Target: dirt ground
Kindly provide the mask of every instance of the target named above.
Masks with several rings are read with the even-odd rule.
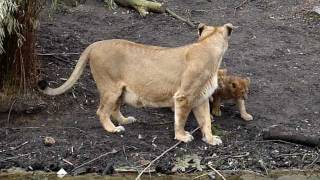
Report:
[[[156,170],[169,173],[176,158],[186,154],[197,154],[204,166],[209,160],[217,170],[251,170],[264,173],[269,169],[318,169],[320,165],[318,149],[294,144],[265,141],[261,137],[263,129],[275,124],[285,126],[293,131],[310,135],[320,135],[320,80],[319,72],[320,66],[320,22],[318,17],[308,12],[316,5],[320,5],[318,0],[250,0],[243,4],[241,0],[217,0],[210,2],[206,0],[184,1],[165,0],[166,5],[184,17],[190,16],[192,20],[213,25],[219,25],[230,22],[239,27],[234,32],[222,64],[230,73],[250,77],[251,81],[250,93],[246,109],[255,117],[251,123],[242,121],[236,108],[232,103],[226,103],[222,110],[222,117],[214,117],[214,123],[223,141],[223,145],[211,147],[202,142],[200,132],[196,132],[194,142],[182,144],[155,163]],[[122,110],[125,115],[135,116],[139,122],[125,126],[126,130],[123,134],[111,134],[104,131],[96,115],[98,94],[88,67],[72,91],[56,97],[41,96],[48,107],[42,112],[35,114],[17,114],[13,112],[8,123],[6,114],[1,114],[0,143],[0,170],[14,166],[35,170],[58,171],[62,166],[69,172],[75,167],[114,149],[119,152],[104,157],[83,167],[82,172],[103,172],[108,165],[113,164],[114,168],[125,167],[140,168],[174,144],[173,113],[168,109],[134,108],[123,105]],[[58,10],[49,14],[48,7],[44,9],[41,17],[37,48],[39,53],[70,53],[39,56],[41,60],[41,71],[44,79],[49,80],[51,86],[59,86],[71,74],[81,51],[91,43],[99,40],[117,38],[126,39],[142,43],[172,47],[194,42],[197,38],[197,30],[165,14],[151,14],[144,18],[140,17],[135,11],[119,8],[113,11],[105,8],[101,1],[88,0],[85,4],[76,7]],[[46,135],[56,139],[56,144],[50,147],[44,146],[43,139]],[[187,131],[198,127],[192,114],[186,126]],[[188,168],[187,172],[194,172],[196,168]],[[63,160],[71,162],[72,166]]]

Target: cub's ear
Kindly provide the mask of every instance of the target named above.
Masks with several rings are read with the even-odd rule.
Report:
[[[230,36],[231,35],[234,28],[237,28],[230,23],[228,23],[224,25],[226,28],[228,36]]]
[[[198,25],[198,34],[200,37],[203,31],[206,26],[205,24],[201,23]]]

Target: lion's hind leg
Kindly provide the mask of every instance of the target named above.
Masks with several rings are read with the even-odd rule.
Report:
[[[97,115],[98,115],[102,125],[106,131],[114,133],[115,132],[120,132],[125,130],[123,126],[115,126],[112,122],[110,118],[114,110],[117,109],[117,102],[121,94],[121,90],[117,91],[111,92],[110,91],[106,91],[101,94],[100,104],[98,109],[97,111]]]
[[[120,125],[130,124],[137,121],[136,120],[135,118],[131,116],[127,117],[124,117],[120,110],[121,104],[121,98],[119,98],[117,102],[116,107],[113,111],[112,114],[112,118],[117,121]]]

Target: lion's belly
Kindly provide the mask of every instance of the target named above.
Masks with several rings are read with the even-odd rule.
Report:
[[[173,107],[173,102],[174,104],[172,97],[171,98],[169,97],[160,101],[153,100],[149,100],[150,98],[145,97],[138,94],[128,88],[126,88],[125,92],[124,90],[123,99],[124,103],[128,104],[135,107]]]

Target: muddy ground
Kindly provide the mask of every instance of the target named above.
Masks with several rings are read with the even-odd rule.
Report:
[[[310,12],[314,5],[320,5],[318,0],[254,0],[250,1],[222,0],[213,1],[201,0],[190,1],[170,0],[164,2],[172,9],[185,17],[189,14],[192,20],[215,25],[230,22],[239,27],[233,34],[222,64],[231,73],[251,78],[250,94],[247,103],[247,110],[255,117],[251,123],[242,121],[236,108],[232,103],[226,103],[222,110],[222,117],[215,117],[215,126],[223,141],[223,145],[211,147],[202,142],[200,132],[195,132],[195,141],[180,146],[167,154],[159,161],[154,164],[158,171],[169,172],[177,157],[188,154],[197,154],[204,166],[209,160],[217,170],[251,170],[264,173],[269,169],[319,169],[318,149],[294,144],[264,141],[261,135],[263,129],[278,123],[296,132],[312,135],[320,135],[319,127],[320,93],[319,73],[320,65],[320,18]],[[56,97],[41,96],[47,108],[38,114],[18,114],[13,112],[7,122],[7,114],[1,114],[0,152],[0,168],[3,169],[15,166],[29,169],[55,171],[62,167],[69,172],[77,166],[114,149],[119,151],[86,165],[82,171],[101,173],[108,165],[113,164],[115,168],[127,166],[137,168],[142,167],[176,142],[173,138],[173,113],[168,109],[134,108],[123,105],[122,110],[125,115],[135,116],[139,122],[125,126],[126,130],[124,134],[111,134],[104,131],[96,115],[98,94],[88,67],[72,91]],[[63,8],[49,14],[47,6],[41,16],[37,48],[39,53],[76,53],[70,54],[40,55],[42,76],[49,81],[52,86],[58,86],[70,75],[82,50],[92,42],[105,39],[120,38],[142,43],[172,47],[194,42],[197,38],[197,31],[182,22],[164,14],[151,14],[144,18],[140,17],[135,11],[119,8],[113,11],[106,9],[100,1],[88,0],[85,4],[71,8]],[[53,136],[57,143],[49,147],[43,145],[44,136]],[[195,120],[191,115],[185,128],[190,131],[198,126]],[[194,172],[196,168],[187,168],[187,172]],[[137,139],[140,133],[143,139]],[[62,160],[70,161],[71,165]],[[241,4],[241,8],[234,9]]]

